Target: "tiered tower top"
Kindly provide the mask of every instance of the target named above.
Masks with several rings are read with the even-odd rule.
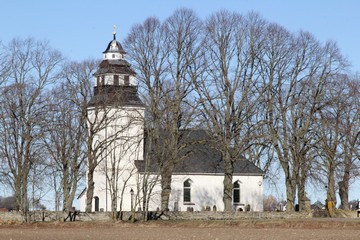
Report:
[[[137,94],[137,86],[136,73],[131,69],[131,65],[125,60],[126,53],[120,43],[116,39],[116,30],[114,26],[113,39],[109,43],[106,49],[103,53],[103,59],[100,64],[98,69],[94,74],[94,97],[89,101],[89,106],[102,105],[138,106],[143,106],[143,105]]]

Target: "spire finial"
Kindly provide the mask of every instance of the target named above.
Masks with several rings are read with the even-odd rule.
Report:
[[[116,25],[114,25],[113,28],[113,37],[115,41],[116,39]]]

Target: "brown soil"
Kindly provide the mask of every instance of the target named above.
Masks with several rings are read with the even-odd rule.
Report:
[[[174,240],[181,239],[192,239],[201,240],[216,239],[220,240],[225,239],[250,239],[254,240],[261,239],[291,240],[306,239],[322,239],[326,240],[353,239],[360,239],[360,219],[289,219],[287,220],[252,220],[230,221],[154,221],[143,223],[137,223],[133,224],[120,222],[118,223],[70,222],[60,223],[37,223],[27,224],[5,223],[0,224],[0,239],[9,240],[63,240],[67,239],[88,240],[129,239],[133,240],[158,239]]]

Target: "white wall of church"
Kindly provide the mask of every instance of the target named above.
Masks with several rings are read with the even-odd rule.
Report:
[[[195,211],[200,211],[205,210],[208,206],[212,211],[214,206],[216,206],[217,211],[224,211],[223,196],[223,175],[173,175],[172,180],[172,189],[170,197],[169,208],[172,211],[176,209],[177,204],[177,211],[186,211],[191,208]],[[263,211],[263,189],[262,184],[263,180],[263,176],[233,176],[233,182],[239,181],[240,187],[240,203],[234,206],[234,211],[241,209],[246,211],[246,206],[250,204],[250,211]],[[156,208],[160,208],[161,198],[160,193],[159,195],[161,189],[159,184],[154,189],[154,195],[150,205],[150,210],[155,210]],[[191,183],[191,202],[187,203],[184,203],[184,190],[183,183],[189,179]]]
[[[105,112],[110,121],[101,126],[94,139],[94,149],[101,144],[105,144],[106,150],[102,151],[97,157],[99,163],[94,173],[94,181],[95,183],[94,196],[92,208],[95,212],[95,207],[100,211],[111,211],[111,192],[117,189],[117,210],[120,210],[120,203],[124,207],[121,209],[128,212],[131,208],[131,202],[130,189],[136,189],[138,181],[137,172],[134,162],[136,160],[143,160],[143,125],[144,109],[137,107],[128,107],[124,108],[108,108],[102,112],[96,114],[94,109],[89,109],[89,122],[100,122]],[[85,211],[86,205],[86,193],[80,198],[80,211]]]

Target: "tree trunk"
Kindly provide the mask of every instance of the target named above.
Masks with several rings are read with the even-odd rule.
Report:
[[[86,207],[85,212],[89,213],[92,212],[92,202],[94,195],[93,197],[94,191],[94,184],[93,175],[94,171],[91,171],[90,167],[89,169],[88,176],[88,180],[87,187],[88,185],[86,196]]]
[[[349,210],[348,193],[348,184],[344,183],[344,181],[339,181],[341,182],[338,182],[339,189],[339,193],[341,204],[339,208],[345,210]]]
[[[118,176],[117,172],[116,167],[112,166],[111,175],[111,179],[109,184],[111,185],[110,189],[111,193],[111,207],[112,217],[112,221],[115,222],[116,218],[117,207],[118,191],[118,181],[117,183]]]
[[[335,191],[335,164],[333,160],[331,160],[330,162],[329,160],[328,177],[328,182],[327,195],[327,199],[326,203],[328,215],[330,217],[334,217],[335,215],[336,198]]]
[[[117,207],[117,198],[116,196],[112,196],[111,202],[112,200],[111,206],[112,216],[112,220],[114,223],[116,219]],[[115,193],[114,195],[116,195]]]
[[[349,156],[345,156],[345,167],[343,176],[342,181],[341,181],[338,183],[339,187],[339,193],[341,205],[340,204],[340,209],[347,210],[349,210],[349,200],[348,195],[349,189],[350,171],[352,164],[351,160],[347,157]]]
[[[306,179],[303,174],[301,177],[300,175],[300,179],[298,187],[299,191],[298,192],[298,197],[299,211],[303,211],[307,209],[306,208],[305,201],[307,200],[305,188],[305,183]]]
[[[72,185],[70,195],[69,193],[69,198],[68,203],[70,206],[71,208],[72,206],[75,198],[77,187],[77,181],[75,180],[77,176],[78,170],[75,174],[74,172],[73,180],[72,178],[71,185]]]
[[[226,212],[231,212],[232,210],[232,195],[233,185],[232,181],[233,175],[233,164],[229,153],[225,153],[223,161],[224,161],[224,177],[223,184],[224,190],[223,194],[224,210]]]
[[[21,192],[21,182],[18,175],[17,177],[16,175],[15,180],[15,194],[14,192],[16,201],[15,210],[17,210],[17,211],[21,210],[22,203]]]
[[[161,195],[161,211],[168,211],[170,192],[171,194],[171,189],[172,171],[172,167],[170,167],[171,169],[171,171],[168,169],[167,168],[163,174],[161,174],[161,190],[162,188]]]
[[[299,211],[309,211],[309,205],[306,204],[309,200],[307,196],[306,195],[306,180],[308,176],[307,165],[305,154],[302,154],[300,169],[301,174],[299,174],[298,194],[299,204]]]
[[[24,218],[24,219],[26,222],[30,222],[29,208],[29,204],[27,190],[27,185],[25,185],[23,184],[21,188],[22,188],[22,201],[21,208]]]
[[[63,172],[62,186],[63,194],[63,211],[67,211],[71,209],[72,206],[68,206],[72,204],[69,203],[69,193],[68,178],[68,174],[67,167],[65,167],[65,170]]]
[[[295,194],[296,186],[294,186],[293,182],[290,176],[288,176],[285,178],[286,192],[287,200],[286,207],[286,211],[289,212],[293,212],[295,209],[295,203],[294,205],[295,199]]]

